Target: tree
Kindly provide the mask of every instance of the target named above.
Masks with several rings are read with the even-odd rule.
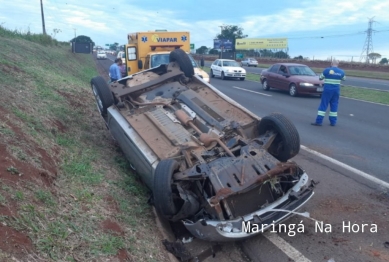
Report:
[[[235,25],[225,25],[227,26],[222,26],[221,33],[216,36],[217,39],[228,39],[232,40],[233,44],[232,46],[232,50],[235,51],[235,45],[236,39],[245,38],[249,35],[243,35],[243,28],[239,27]]]
[[[219,54],[219,51],[217,49],[213,49],[213,48],[209,50],[209,54]]]
[[[275,58],[289,59],[290,58],[289,56],[286,52],[282,51],[277,51],[279,52],[275,52],[274,55]]]
[[[295,57],[292,59],[296,59],[303,60],[304,59],[302,55],[300,55]]]
[[[201,46],[200,48],[196,49],[196,54],[206,54],[206,53],[208,50],[209,49],[205,46]]]
[[[110,50],[112,50],[116,51],[119,44],[117,43],[113,43],[115,44],[111,44],[109,47]]]
[[[368,53],[368,58],[372,60],[373,63],[376,63],[376,59],[382,58],[380,57],[382,56],[378,53],[370,53],[369,55]]]
[[[384,64],[388,64],[388,59],[386,58],[382,58],[380,62],[379,63],[383,65]]]

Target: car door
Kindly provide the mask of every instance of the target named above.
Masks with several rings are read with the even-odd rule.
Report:
[[[224,69],[223,65],[223,61],[220,60],[218,63],[218,76],[222,77],[221,76],[221,75],[223,71],[223,67]]]
[[[211,66],[211,68],[214,76],[215,75],[216,77],[217,73],[217,65],[219,60],[215,60]]]
[[[279,71],[278,80],[278,84],[279,88],[283,90],[287,90],[289,89],[290,77],[290,73],[288,67],[285,65],[281,65]]]
[[[246,59],[241,62],[242,66],[245,66],[247,63],[247,59]]]
[[[277,82],[278,72],[280,66],[279,64],[275,64],[268,70],[267,77],[268,86],[275,87],[276,87]]]

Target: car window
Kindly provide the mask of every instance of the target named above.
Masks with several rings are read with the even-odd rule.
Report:
[[[219,67],[223,66],[221,65],[221,61],[218,61],[217,66],[221,66]]]
[[[312,76],[316,76],[316,74],[312,69],[307,66],[289,66],[288,68],[291,75],[303,75]]]
[[[213,65],[217,65],[219,61],[220,60],[215,60],[213,63]]]
[[[169,64],[169,55],[171,54],[156,54],[151,56],[151,65],[152,69],[154,67],[160,66],[162,64]]]
[[[190,59],[194,68],[197,68],[198,66],[196,62],[193,57],[189,54],[188,55],[188,56]]]
[[[270,69],[269,71],[275,73],[277,73],[280,66],[281,65],[273,65]]]
[[[286,66],[282,65],[281,64],[279,71],[280,74],[288,74],[288,72]]]
[[[223,66],[226,67],[239,67],[239,64],[235,61],[223,61]]]

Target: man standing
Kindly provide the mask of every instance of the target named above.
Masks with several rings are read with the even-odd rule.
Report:
[[[325,69],[320,76],[320,80],[324,80],[324,88],[321,99],[321,102],[319,106],[318,111],[317,117],[315,122],[310,124],[317,126],[321,126],[326,113],[329,104],[330,106],[329,118],[331,126],[335,126],[337,122],[337,117],[338,105],[340,93],[340,82],[346,78],[344,71],[338,68],[339,61],[333,60],[330,67]]]
[[[109,70],[111,82],[117,81],[118,80],[122,78],[121,73],[121,72],[120,68],[122,64],[122,60],[121,58],[117,58],[116,60],[115,58],[115,63],[110,66]]]
[[[202,55],[201,58],[200,64],[202,69],[203,69],[204,65],[204,58]]]

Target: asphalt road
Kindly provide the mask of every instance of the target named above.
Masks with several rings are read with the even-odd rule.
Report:
[[[389,198],[388,189],[383,189],[352,172],[326,160],[303,150],[293,160],[304,168],[310,178],[320,182],[316,187],[314,196],[300,212],[308,211],[311,217],[330,225],[330,231],[320,232],[314,221],[297,215],[283,223],[289,228],[296,227],[286,232],[282,231],[278,233],[270,232],[243,241],[240,245],[246,255],[253,261],[263,262],[272,261],[302,261],[306,262],[321,261],[327,262],[332,258],[335,262],[350,261],[389,261],[389,249],[385,243],[389,241]],[[302,144],[333,158],[387,181],[389,180],[387,166],[389,159],[388,138],[389,121],[385,120],[389,107],[341,98],[339,113],[339,125],[335,127],[329,126],[327,117],[325,126],[319,127],[311,126],[310,122],[314,120],[320,99],[311,96],[293,98],[286,93],[278,91],[262,91],[255,82],[230,80],[224,81],[212,78],[211,84],[261,117],[274,112],[281,112],[291,119],[299,131]],[[215,258],[209,258],[204,261],[245,261],[237,258],[231,259],[240,252],[233,245],[222,244],[223,253],[217,253]],[[342,226],[349,223],[358,225],[358,229],[350,232]],[[211,244],[194,240],[198,248],[203,250]],[[100,64],[107,69],[112,61],[101,59]],[[304,232],[295,232],[299,224],[304,226]],[[362,223],[367,225],[362,232]],[[371,231],[377,225],[377,232]]]
[[[338,125],[334,127],[329,126],[328,115],[325,119],[322,127],[312,126],[309,124],[315,120],[320,98],[313,96],[291,97],[285,92],[275,90],[267,91],[262,90],[258,83],[250,81],[221,80],[216,78],[211,78],[211,84],[227,95],[259,116],[263,117],[273,112],[278,112],[282,113],[290,119],[296,126],[300,134],[302,144],[308,147],[386,181],[389,181],[389,175],[387,163],[389,163],[389,138],[388,134],[389,126],[389,122],[386,117],[389,111],[389,107],[381,105],[358,101],[344,98],[340,98],[338,117]],[[258,93],[249,92],[253,91]]]
[[[356,77],[346,76],[346,81],[342,82],[342,84],[349,86],[361,87],[389,91],[389,81],[387,80],[372,79]],[[244,69],[245,67],[246,72],[250,73],[257,74],[259,75],[264,68],[250,67],[245,66]],[[204,66],[210,66],[212,62],[206,61]]]

